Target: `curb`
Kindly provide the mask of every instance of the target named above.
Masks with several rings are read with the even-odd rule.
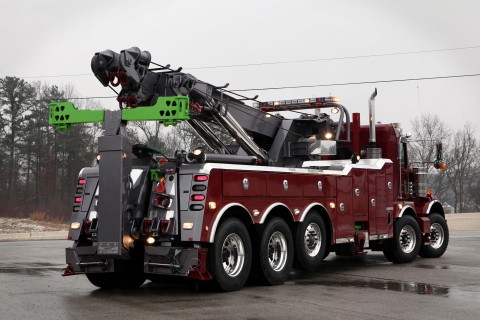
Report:
[[[45,232],[15,233],[0,234],[0,242],[13,241],[45,240],[67,240],[68,236],[68,231],[47,231]],[[480,213],[468,213],[464,214],[446,214],[447,222],[451,231],[480,231]]]
[[[480,213],[462,213],[460,214],[446,214],[446,219],[450,230],[455,231],[480,231]]]
[[[5,241],[17,241],[40,240],[67,240],[68,235],[68,231],[48,231],[44,232],[40,232],[20,233],[14,233],[0,234],[0,242]]]

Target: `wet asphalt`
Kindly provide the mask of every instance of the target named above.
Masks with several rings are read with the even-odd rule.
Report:
[[[480,232],[456,231],[451,233],[450,245],[445,255],[438,259],[427,259],[417,258],[413,263],[398,265],[387,262],[381,253],[372,253],[359,257],[338,257],[331,253],[319,270],[312,272],[293,271],[285,285],[272,287],[248,285],[240,291],[231,293],[218,293],[209,288],[175,278],[163,283],[147,282],[135,291],[103,291],[92,286],[84,276],[60,277],[64,263],[64,248],[71,244],[66,241],[29,241],[0,243],[0,319],[210,319],[470,319],[480,319]]]

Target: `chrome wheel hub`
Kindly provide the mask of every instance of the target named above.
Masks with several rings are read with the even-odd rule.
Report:
[[[405,253],[411,253],[414,249],[417,241],[415,232],[412,226],[408,225],[407,225],[402,228],[402,229],[399,236],[399,242],[401,250]]]
[[[321,246],[321,236],[320,227],[315,223],[310,223],[307,227],[305,231],[304,238],[304,245],[306,253],[311,257],[316,257],[318,254],[320,250]]]
[[[441,247],[445,238],[444,231],[442,227],[439,223],[433,223],[430,228],[430,244],[432,248],[437,249]]]
[[[236,276],[240,273],[243,268],[245,260],[245,250],[243,242],[240,236],[234,233],[232,233],[226,237],[222,246],[222,262],[224,270],[226,274],[232,277]]]
[[[281,232],[277,231],[271,235],[268,244],[268,257],[271,268],[275,271],[281,271],[284,267],[286,263],[287,259],[287,244],[285,236]]]

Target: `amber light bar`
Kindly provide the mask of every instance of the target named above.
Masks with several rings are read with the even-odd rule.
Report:
[[[317,108],[324,107],[328,103],[335,103],[340,100],[336,97],[321,97],[317,98],[309,98],[286,100],[270,101],[266,102],[254,103],[252,107],[258,108],[263,111],[279,111],[300,109],[313,108]]]

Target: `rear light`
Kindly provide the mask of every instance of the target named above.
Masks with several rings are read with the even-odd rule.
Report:
[[[82,178],[81,178],[79,179],[78,180],[78,185],[82,185],[86,184],[86,179]]]
[[[183,222],[182,228],[185,230],[192,230],[193,228],[193,223],[191,222],[185,222],[184,224]]]
[[[200,211],[204,209],[204,206],[200,204],[192,204],[194,205],[190,205],[190,207],[189,207],[191,211]]]
[[[208,176],[206,175],[197,175],[195,176],[194,176],[193,180],[198,182],[200,181],[204,182],[202,181],[206,181],[208,180]]]
[[[78,222],[72,222],[70,228],[73,230],[79,230],[80,228],[80,223]]]
[[[76,193],[79,194],[83,193],[83,190],[85,190],[81,187],[80,187],[76,189]]]
[[[193,191],[205,191],[207,188],[207,186],[203,185],[195,184],[197,185],[193,185],[192,188]]]
[[[81,203],[82,201],[82,197],[75,197],[75,203]]]
[[[171,224],[170,221],[171,220],[161,220],[159,221],[160,229],[160,233],[163,235],[169,233]]]
[[[80,206],[73,206],[73,212],[79,212],[80,210]]]
[[[151,219],[144,219],[143,222],[142,229],[144,233],[150,233],[151,231],[152,226],[153,222],[153,220]]]
[[[170,205],[170,201],[171,201],[169,197],[163,194],[158,194],[157,196],[156,194],[153,200],[153,206],[159,207],[162,208],[166,208]]]
[[[205,200],[205,195],[201,194],[195,194],[191,196],[191,200],[194,201],[201,201]]]

